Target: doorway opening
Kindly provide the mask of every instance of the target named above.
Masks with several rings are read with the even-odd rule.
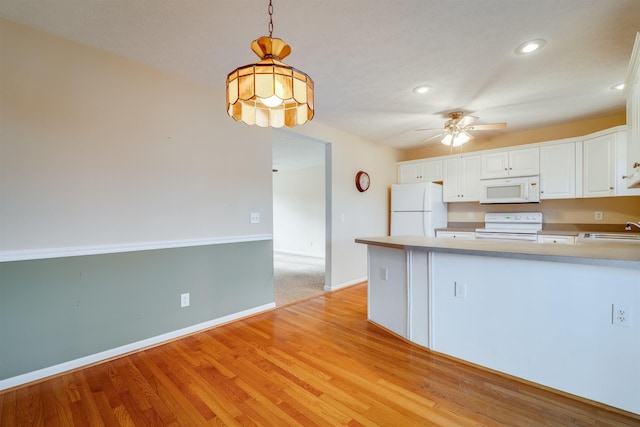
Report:
[[[273,140],[273,237],[275,306],[280,307],[317,296],[325,292],[330,269],[328,242],[328,222],[330,207],[330,144],[322,141],[285,131],[275,130]]]

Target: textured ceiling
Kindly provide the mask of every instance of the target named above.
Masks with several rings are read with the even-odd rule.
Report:
[[[285,62],[310,74],[316,85],[315,120],[393,147],[414,147],[436,132],[413,132],[417,128],[441,128],[448,112],[459,109],[480,117],[477,123],[508,122],[507,132],[624,112],[624,95],[609,88],[624,80],[636,32],[640,30],[640,0],[274,0],[274,35],[291,44],[292,52]],[[268,33],[267,0],[0,0],[0,16],[202,82],[223,88],[227,73],[256,59],[249,46],[252,40]],[[516,55],[513,49],[522,42],[539,37],[548,41],[544,49],[529,56]],[[429,84],[433,89],[422,97],[411,92],[419,84]],[[226,114],[222,93],[219,114]]]

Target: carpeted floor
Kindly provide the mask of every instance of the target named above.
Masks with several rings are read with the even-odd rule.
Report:
[[[278,308],[299,301],[314,297],[324,293],[325,269],[325,262],[324,258],[311,257],[275,252],[274,257],[275,301]]]

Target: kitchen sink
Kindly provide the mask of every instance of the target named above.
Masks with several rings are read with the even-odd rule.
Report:
[[[640,233],[605,233],[590,232],[586,233],[580,233],[577,240],[584,241],[627,241],[636,242],[640,243]]]

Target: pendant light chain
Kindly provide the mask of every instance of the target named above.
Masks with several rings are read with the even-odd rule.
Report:
[[[272,0],[270,0],[269,3],[268,9],[269,17],[269,27],[268,25],[269,33],[269,38],[272,38],[273,28],[273,18],[272,20],[273,13],[273,9]]]

